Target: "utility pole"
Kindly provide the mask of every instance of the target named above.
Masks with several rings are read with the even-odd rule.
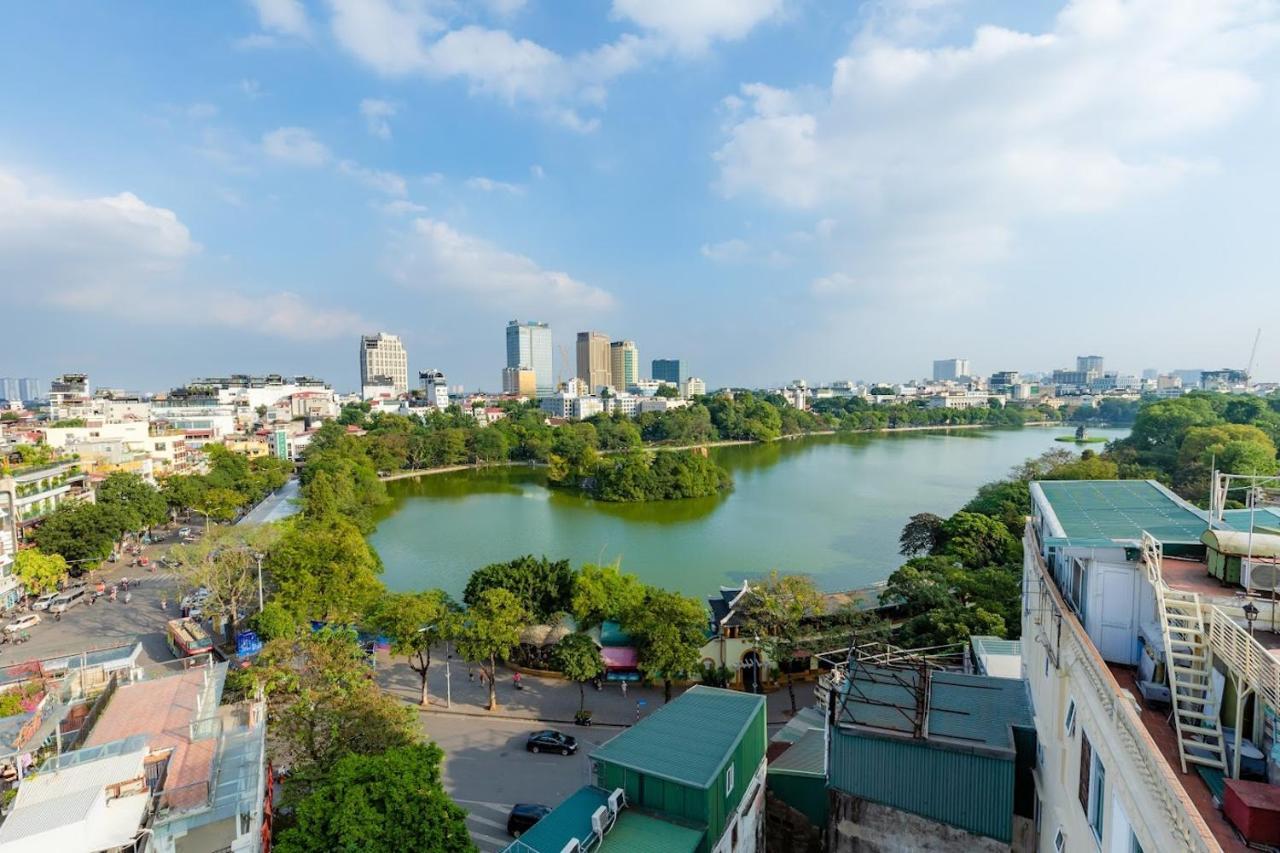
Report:
[[[259,552],[254,554],[257,565],[257,581],[258,587],[259,609],[260,614],[264,611],[264,593],[262,571],[262,562],[265,555]]]

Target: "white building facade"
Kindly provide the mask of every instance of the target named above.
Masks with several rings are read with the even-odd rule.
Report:
[[[408,369],[407,354],[398,336],[383,332],[362,336],[360,347],[361,386],[380,384],[374,381],[375,377],[385,377],[390,379],[396,393],[406,393],[408,389]]]

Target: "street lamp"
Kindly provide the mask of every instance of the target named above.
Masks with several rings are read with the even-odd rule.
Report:
[[[262,562],[265,556],[264,553],[259,552],[254,554],[257,565],[257,577],[259,604],[259,612],[262,613],[264,609],[264,596],[262,570]]]
[[[1252,601],[1247,601],[1242,609],[1246,619],[1249,633],[1252,636],[1253,635],[1254,623],[1260,612],[1258,608],[1254,605]]]

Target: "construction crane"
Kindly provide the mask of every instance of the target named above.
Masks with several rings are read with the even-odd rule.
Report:
[[[1246,387],[1252,376],[1261,334],[1261,328],[1259,327],[1256,334],[1248,364],[1245,373],[1245,377]]]
[[[557,345],[560,357],[560,362],[559,369],[556,375],[556,385],[557,389],[563,386],[565,366],[569,363],[569,351],[564,344]]]

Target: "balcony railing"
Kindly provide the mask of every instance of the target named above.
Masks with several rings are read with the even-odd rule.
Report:
[[[1029,596],[1039,593],[1035,619],[1039,629],[1034,640],[1044,644],[1054,665],[1082,673],[1110,721],[1124,752],[1137,772],[1129,781],[1139,786],[1155,800],[1160,810],[1158,822],[1164,824],[1177,842],[1177,849],[1205,853],[1221,850],[1208,826],[1142,722],[1130,696],[1120,686],[1097,651],[1075,614],[1068,607],[1043,559],[1037,532],[1029,521],[1025,532],[1024,547],[1035,570],[1024,593]]]
[[[1243,628],[1218,607],[1209,606],[1209,641],[1213,654],[1224,661],[1234,673],[1260,694],[1265,702],[1273,708],[1280,708],[1280,662]]]

